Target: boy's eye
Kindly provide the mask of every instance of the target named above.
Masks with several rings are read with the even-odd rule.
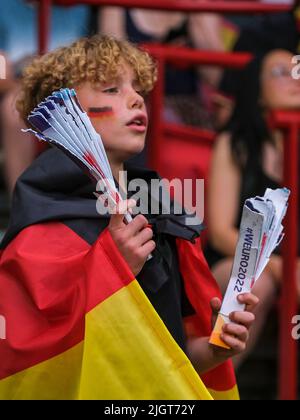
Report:
[[[117,87],[110,87],[112,88],[108,88],[102,91],[105,93],[118,93],[118,91],[119,91]]]

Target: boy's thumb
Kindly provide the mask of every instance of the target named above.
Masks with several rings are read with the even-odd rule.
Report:
[[[219,312],[222,304],[220,299],[216,297],[215,296],[212,300],[211,298],[210,304],[212,311],[212,320],[211,318],[212,329],[214,328],[217,318]]]
[[[212,299],[211,298],[210,304],[213,314],[218,314],[219,310],[220,312],[221,306],[222,304],[220,299],[216,297]]]
[[[124,225],[124,215],[129,212],[132,208],[136,206],[136,201],[135,201],[131,199],[130,200],[120,201],[117,205],[113,210],[111,215],[110,226],[116,228],[116,227],[120,227]]]

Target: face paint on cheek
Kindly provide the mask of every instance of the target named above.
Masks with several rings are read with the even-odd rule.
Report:
[[[115,114],[112,107],[100,107],[98,108],[89,108],[88,111],[88,116],[92,119],[102,120],[105,119],[112,118],[116,115]]]

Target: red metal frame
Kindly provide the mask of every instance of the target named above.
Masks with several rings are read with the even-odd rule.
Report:
[[[213,65],[221,67],[228,67],[238,69],[242,69],[250,60],[252,55],[248,53],[227,53],[207,51],[201,51],[183,47],[156,45],[158,44],[144,44],[143,46],[157,61],[159,68],[159,77],[151,98],[151,119],[152,123],[151,132],[151,146],[148,151],[149,161],[149,166],[159,170],[161,166],[159,161],[160,157],[160,147],[161,135],[164,131],[165,124],[162,119],[164,83],[164,78],[166,63],[170,64],[182,66],[182,62],[187,67],[195,65]],[[188,128],[190,134],[191,130],[195,139],[202,139],[203,134],[203,130]],[[186,132],[187,128],[176,128]],[[211,140],[214,136],[211,132]],[[190,139],[193,136],[189,135]]]
[[[161,44],[152,44],[143,44],[142,47],[147,50],[160,61],[164,61],[179,67],[190,67],[194,65],[207,65],[220,67],[224,68],[241,69],[251,60],[252,54],[245,52],[236,53],[228,52],[221,52],[198,50],[185,47],[168,45],[167,47]]]
[[[198,2],[194,0],[114,0],[84,0],[80,1],[72,0],[53,0],[53,4],[64,6],[73,6],[79,3],[93,5],[101,5],[118,6],[131,8],[135,7],[147,9],[152,9],[172,11],[199,12],[207,12],[212,13],[216,12],[220,13],[241,14],[257,14],[275,12],[281,12],[289,10],[291,6],[274,4],[272,5],[258,2],[254,0],[250,1],[224,1],[217,0],[209,1],[205,0]]]
[[[161,146],[160,145],[159,140],[163,131],[163,120],[162,115],[164,107],[164,103],[165,81],[163,76],[160,76],[165,74],[165,60],[157,60],[158,69],[158,73],[159,77],[155,87],[152,93],[151,100],[151,118],[152,123],[150,129],[151,146],[148,150],[148,161],[150,165],[153,164],[153,168],[158,168],[161,166],[160,161],[161,154],[160,151]]]
[[[172,123],[166,123],[166,121],[163,125],[163,132],[166,136],[171,138],[174,137],[184,138],[188,142],[193,142],[199,145],[199,139],[201,139],[201,143],[207,143],[212,146],[216,136],[216,133],[208,130],[191,127]]]
[[[42,54],[47,50],[51,11],[51,6],[55,5],[68,7],[85,4],[87,5],[120,6],[128,8],[139,7],[137,8],[176,11],[180,11],[188,13],[195,12],[218,13],[243,14],[264,14],[285,12],[291,9],[289,5],[267,4],[261,3],[257,0],[247,1],[238,1],[204,0],[200,2],[193,0],[27,0],[25,1],[36,3],[38,7],[39,33],[39,53]]]
[[[286,134],[284,153],[284,178],[285,186],[289,188],[292,192],[288,211],[285,221],[285,231],[287,239],[283,245],[283,276],[284,280],[281,291],[282,295],[282,303],[280,307],[280,356],[279,375],[280,379],[279,384],[280,388],[279,390],[281,399],[287,400],[292,399],[297,399],[298,367],[298,354],[297,341],[292,338],[292,319],[297,313],[298,306],[296,298],[297,294],[297,268],[298,246],[298,229],[299,225],[298,216],[299,195],[298,174],[298,149],[300,122],[300,112],[281,112],[277,111],[271,115],[270,120],[272,125],[283,130]]]
[[[292,195],[289,209],[286,219],[286,229],[287,237],[284,248],[284,276],[285,280],[282,289],[282,308],[280,312],[280,366],[279,395],[280,399],[297,399],[297,346],[291,335],[291,320],[296,311],[296,298],[295,287],[297,251],[297,239],[298,183],[298,135],[300,124],[299,117],[292,113],[284,112],[275,114],[272,119],[275,124],[285,130],[287,137],[285,144],[285,169],[284,173],[285,185],[292,189]],[[279,12],[290,10],[290,6],[262,4],[256,1],[210,1],[204,0],[199,3],[193,0],[57,0],[33,0],[38,3],[39,35],[39,52],[43,53],[47,50],[49,33],[51,10],[51,5],[72,6],[81,4],[119,6],[130,8],[135,7],[148,9],[167,10],[187,12],[203,12],[239,14],[263,14]],[[179,127],[172,125],[165,125],[162,118],[164,83],[163,76],[166,63],[169,62],[189,65],[196,64],[211,64],[226,67],[242,68],[250,58],[249,54],[226,54],[194,51],[172,47],[165,48],[158,46],[152,46],[152,52],[158,60],[160,78],[152,98],[152,135],[154,139],[160,139],[162,133],[166,134],[184,132],[189,139],[202,138],[203,132],[185,127]],[[151,145],[152,153],[150,157],[151,162],[155,167],[159,167],[160,145],[155,140]],[[208,141],[213,138],[213,133],[205,132]]]
[[[52,0],[40,0],[38,6],[38,50],[39,54],[43,54],[48,51],[49,38],[50,28],[51,16]]]

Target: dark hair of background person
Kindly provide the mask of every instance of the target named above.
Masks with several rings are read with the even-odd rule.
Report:
[[[295,10],[300,4],[300,0],[296,0],[290,11],[278,14],[273,14],[249,19],[248,24],[241,28],[241,32],[233,49],[236,52],[249,52],[256,56],[266,54],[270,51],[276,49],[281,49],[291,51],[292,53],[299,52],[300,32],[300,22]],[[219,87],[220,92],[226,96],[235,98],[240,88],[239,70],[229,69],[225,71]]]
[[[245,193],[246,194],[259,189],[257,184],[260,182],[260,176],[263,172],[262,161],[263,147],[266,142],[272,142],[272,136],[264,116],[265,111],[260,101],[261,85],[260,81],[261,77],[262,64],[264,59],[264,54],[255,58],[240,75],[239,89],[236,95],[234,111],[228,123],[220,130],[231,133],[231,145],[232,155],[236,163],[240,168],[243,174]]]

